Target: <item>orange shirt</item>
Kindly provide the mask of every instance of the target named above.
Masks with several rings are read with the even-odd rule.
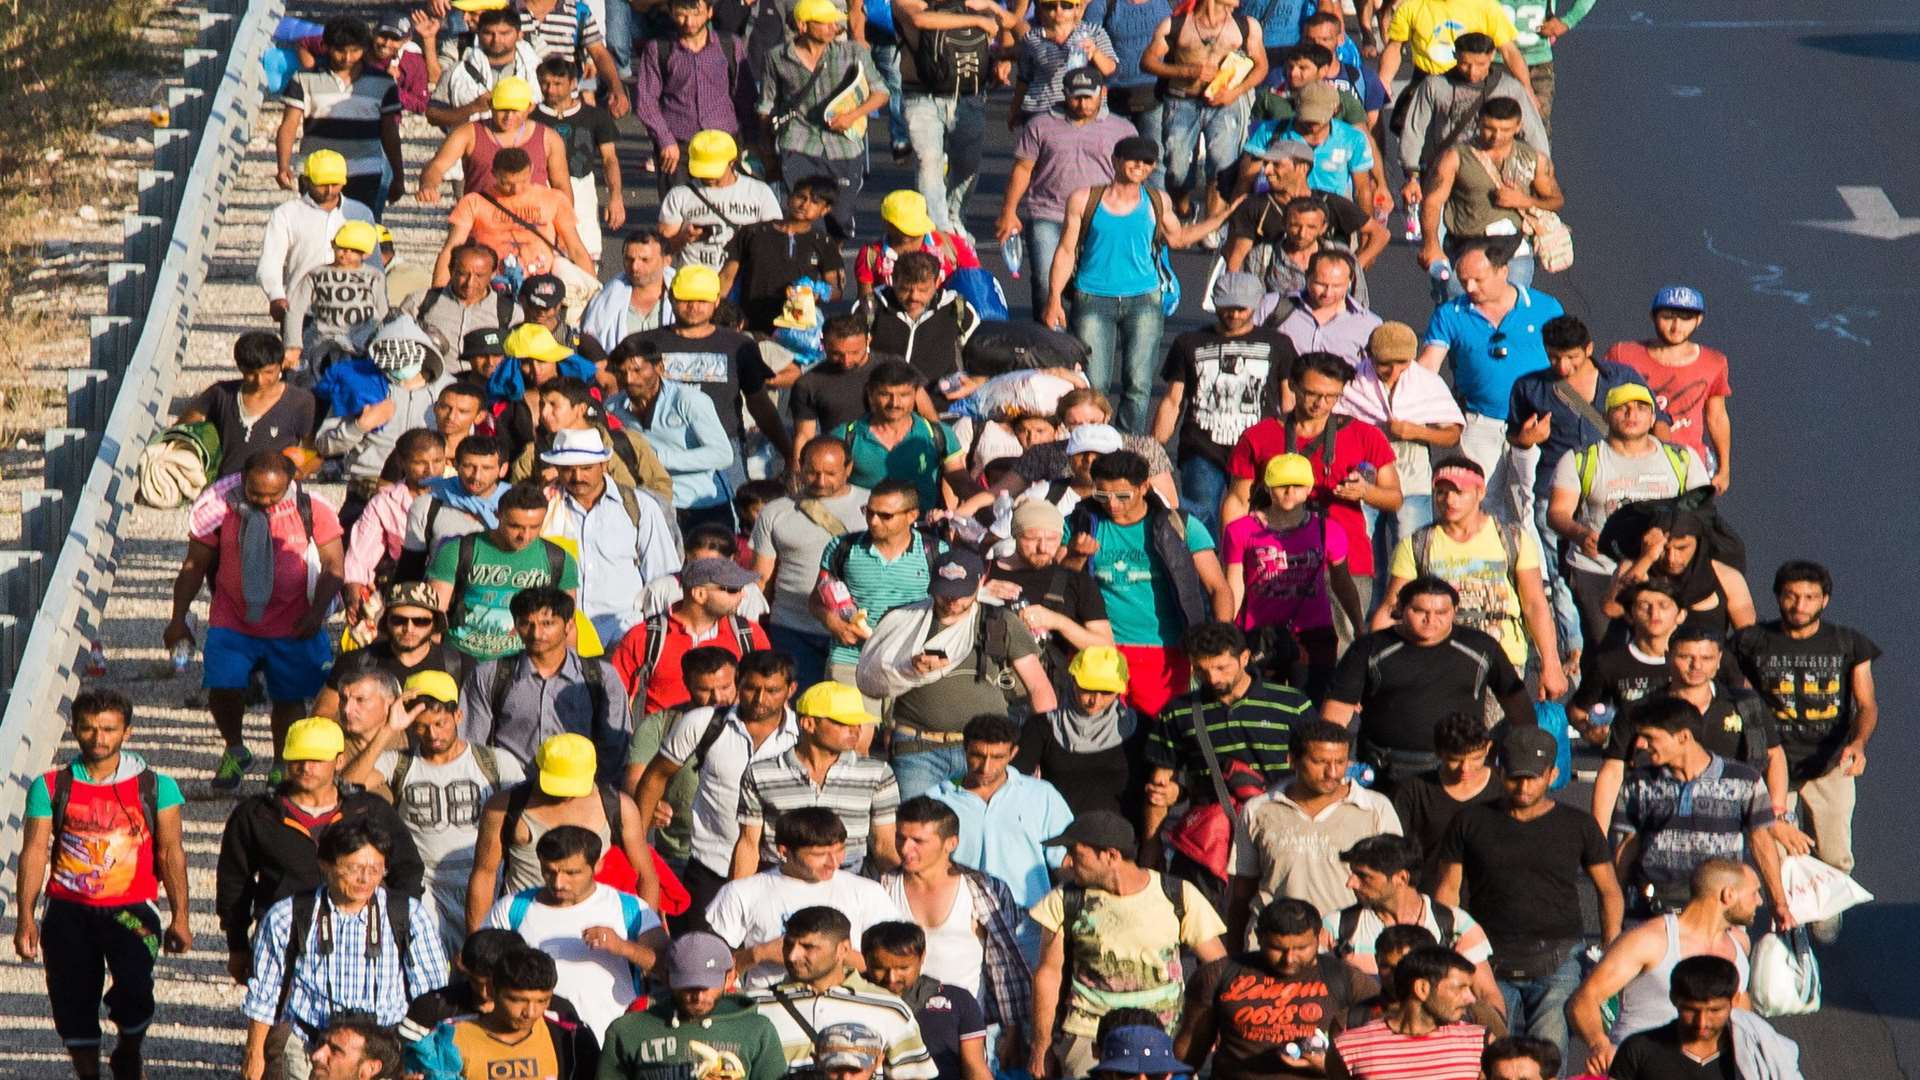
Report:
[[[576,222],[570,200],[558,190],[544,186],[530,186],[521,192],[509,197],[495,196],[505,208],[537,228],[537,235],[513,220],[507,213],[478,193],[463,195],[449,216],[453,223],[470,227],[469,239],[492,249],[503,262],[510,257],[515,259],[529,276],[548,272],[553,266],[560,225],[574,231]]]

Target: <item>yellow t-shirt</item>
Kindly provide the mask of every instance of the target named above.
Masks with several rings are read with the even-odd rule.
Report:
[[[1461,596],[1455,622],[1482,630],[1498,639],[1516,670],[1524,670],[1530,650],[1520,600],[1514,587],[1496,522],[1489,517],[1477,535],[1464,545],[1451,539],[1441,527],[1432,529],[1426,571],[1452,584]],[[1411,535],[1398,541],[1388,569],[1393,579],[1409,580],[1420,575],[1413,554]],[[1528,530],[1519,531],[1518,571],[1539,577],[1542,558],[1539,547]]]
[[[1089,889],[1076,925],[1068,929],[1072,965],[1070,1003],[1062,1028],[1067,1034],[1094,1038],[1101,1017],[1116,1007],[1151,1008],[1170,1030],[1181,1011],[1185,978],[1180,955],[1182,946],[1191,948],[1226,933],[1225,924],[1196,886],[1182,881],[1184,916],[1178,923],[1157,871],[1147,888],[1125,896]],[[1030,910],[1034,921],[1049,932],[1060,933],[1065,913],[1064,889],[1054,889]]]
[[[1484,33],[1492,38],[1497,48],[1516,38],[1517,31],[1510,17],[1496,0],[1405,0],[1393,12],[1386,32],[1390,43],[1408,43],[1414,64],[1422,73],[1437,74],[1449,71],[1455,64],[1454,42],[1459,36],[1472,32]]]
[[[559,1080],[559,1062],[547,1022],[537,1022],[529,1036],[514,1044],[505,1043],[473,1021],[463,1019],[455,1024],[453,1042],[459,1052],[465,1080],[499,1080],[505,1078],[532,1080]]]

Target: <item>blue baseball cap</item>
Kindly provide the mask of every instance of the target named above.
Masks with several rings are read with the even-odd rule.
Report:
[[[1174,1055],[1171,1037],[1163,1029],[1142,1025],[1121,1027],[1111,1031],[1101,1045],[1101,1057],[1092,1072],[1112,1072],[1130,1075],[1190,1074],[1194,1070]]]
[[[1665,309],[1701,313],[1705,311],[1704,297],[1696,288],[1684,285],[1670,285],[1661,289],[1655,294],[1650,309],[1656,311]]]

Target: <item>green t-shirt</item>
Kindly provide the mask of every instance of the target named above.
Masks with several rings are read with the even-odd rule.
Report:
[[[930,422],[916,415],[907,436],[889,449],[872,436],[868,421],[864,418],[845,425],[838,434],[851,446],[852,483],[870,490],[882,480],[892,479],[914,483],[923,510],[941,507],[940,482],[945,458],[960,452],[963,447],[954,429],[945,423],[940,424],[941,432],[937,437]]]
[[[1167,646],[1177,644],[1187,628],[1172,578],[1151,554],[1147,532],[1149,518],[1124,527],[1096,514],[1093,533],[1100,546],[1087,567],[1101,587],[1116,644]],[[1182,512],[1187,524],[1186,538],[1188,550],[1195,553],[1215,550],[1214,540],[1199,520]]]
[[[509,605],[513,597],[523,589],[551,585],[567,591],[578,591],[579,575],[576,559],[563,551],[561,581],[553,582],[546,541],[538,541],[517,552],[508,552],[495,545],[487,535],[475,535],[472,565],[467,583],[456,582],[460,541],[452,541],[438,546],[427,573],[428,581],[453,584],[456,604],[464,598],[465,610],[459,625],[449,627],[448,639],[458,650],[477,660],[493,660],[522,651],[523,644],[515,632]]]

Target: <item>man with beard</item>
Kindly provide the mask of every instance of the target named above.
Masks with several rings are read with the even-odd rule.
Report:
[[[850,484],[851,467],[847,446],[833,437],[814,437],[803,444],[797,470],[798,492],[766,504],[754,524],[750,544],[761,588],[769,594],[771,607],[767,630],[772,646],[793,657],[798,683],[808,686],[825,678],[826,656],[833,643],[808,607],[819,577],[822,555],[833,538],[862,530],[868,491]]]
[[[642,228],[629,231],[622,245],[622,272],[611,278],[587,305],[580,319],[580,330],[598,341],[617,345],[631,335],[670,325],[674,318],[670,294],[671,274],[666,240],[653,228]]]
[[[1438,946],[1422,946],[1411,951],[1395,965],[1393,980],[1398,1006],[1386,1017],[1338,1035],[1325,1059],[1326,1076],[1340,1080],[1387,1080],[1416,1076],[1429,1080],[1478,1080],[1481,1053],[1486,1043],[1485,1028],[1463,1021],[1473,997],[1470,977],[1471,965],[1452,950]]]
[[[1748,930],[1762,901],[1761,881],[1752,869],[1733,859],[1711,858],[1696,867],[1690,881],[1690,898],[1683,908],[1633,928],[1616,939],[1567,1005],[1570,1022],[1589,1050],[1587,1072],[1606,1075],[1616,1046],[1629,1036],[1673,1020],[1678,1015],[1669,998],[1670,980],[1675,965],[1683,959],[1708,954],[1732,962],[1740,972],[1740,985],[1746,984],[1750,946]],[[1603,1018],[1602,1003],[1619,994],[1619,1012],[1610,1029]]]
[[[447,130],[468,121],[487,117],[491,110],[491,88],[503,78],[517,77],[531,86],[537,83],[537,67],[541,59],[531,44],[524,42],[517,13],[509,8],[481,12],[472,23],[471,43],[456,62],[447,64],[425,113],[430,123]],[[436,35],[422,37],[422,49],[430,54],[436,51]],[[440,50],[443,57],[462,47],[459,38]]]
[[[402,682],[421,671],[453,671],[459,662],[456,652],[439,640],[445,629],[444,617],[435,605],[433,591],[421,581],[399,582],[388,589],[381,623],[384,631],[370,646],[345,653],[335,663],[324,688],[316,699],[313,714],[339,720],[341,713],[344,686],[371,670],[384,671]]]
[[[1317,1077],[1325,1074],[1325,1050],[1315,1048],[1343,1030],[1351,1002],[1370,993],[1370,980],[1355,974],[1333,955],[1320,953],[1319,912],[1308,902],[1290,898],[1277,901],[1262,911],[1255,926],[1258,948],[1207,963],[1197,971],[1188,994],[1174,1046],[1176,1056],[1197,1068],[1217,1046],[1212,1072],[1220,1080],[1248,1080],[1271,1077]]]
[[[1011,518],[1014,552],[991,564],[984,594],[1014,608],[1042,647],[1042,659],[1058,687],[1066,685],[1062,677],[1069,662],[1081,651],[1098,646],[1112,646],[1112,628],[1095,582],[1088,576],[1057,564],[1065,532],[1065,518],[1056,506],[1044,500],[1027,499],[1017,505]]]

